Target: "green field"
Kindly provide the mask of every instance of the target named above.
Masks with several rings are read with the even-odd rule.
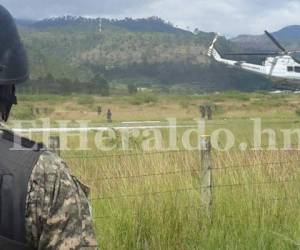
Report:
[[[214,105],[214,119],[207,122],[206,134],[210,134],[221,128],[230,129],[235,136],[236,142],[230,151],[222,152],[212,149],[213,167],[213,179],[211,216],[207,216],[200,202],[201,175],[200,156],[199,150],[184,151],[180,139],[185,130],[182,128],[178,130],[179,151],[161,152],[152,151],[144,152],[141,148],[143,137],[130,140],[133,149],[125,152],[121,151],[119,137],[106,143],[114,143],[118,146],[112,152],[100,152],[90,145],[92,149],[86,152],[74,151],[79,141],[75,138],[70,140],[70,146],[73,150],[61,152],[74,173],[92,188],[91,197],[94,219],[99,241],[102,249],[176,249],[180,250],[191,249],[298,249],[300,245],[300,198],[298,194],[300,171],[300,156],[298,150],[282,150],[283,142],[282,129],[300,128],[300,99],[298,94],[280,94],[227,92],[218,94],[181,96],[142,93],[127,97],[105,97],[72,95],[68,96],[21,96],[19,101],[20,105],[13,110],[12,119],[25,119],[38,120],[49,116],[54,127],[56,120],[67,119],[75,126],[77,120],[90,120],[92,124],[106,124],[105,112],[108,108],[112,109],[114,122],[155,120],[164,121],[168,118],[177,118],[179,125],[195,123],[200,118],[199,105]],[[245,151],[239,151],[240,142],[253,146],[253,125],[252,118],[261,118],[263,128],[274,129],[277,139],[278,150],[266,150],[268,146],[268,136],[262,136],[262,143],[264,150],[255,151],[249,148]],[[168,132],[165,128],[162,132],[163,141],[167,144]],[[298,137],[292,136],[293,149],[297,149]],[[190,142],[196,147],[199,140],[195,134]],[[103,114],[97,117],[97,106],[102,106]],[[220,137],[219,145],[225,145],[225,138]],[[87,136],[92,140],[96,134],[92,132]]]

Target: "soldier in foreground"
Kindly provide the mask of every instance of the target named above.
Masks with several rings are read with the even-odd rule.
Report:
[[[54,154],[49,152],[41,145],[13,134],[3,123],[7,121],[12,105],[17,104],[15,93],[15,86],[27,80],[28,76],[26,55],[22,45],[13,19],[6,9],[0,5],[0,126],[0,249],[7,250],[34,250],[51,249],[55,250],[70,249],[74,250],[81,249],[98,249],[90,212],[90,207],[87,197],[87,189],[74,177],[70,173],[64,161]]]

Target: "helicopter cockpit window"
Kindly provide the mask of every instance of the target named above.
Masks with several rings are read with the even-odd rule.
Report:
[[[295,72],[300,73],[300,67],[295,67]]]
[[[294,71],[294,67],[290,66],[288,66],[287,69],[288,72],[293,72]]]

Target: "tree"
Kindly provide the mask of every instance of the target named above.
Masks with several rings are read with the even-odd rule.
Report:
[[[128,90],[128,93],[131,95],[136,94],[138,91],[137,86],[134,84],[128,84],[127,86]]]
[[[110,92],[110,89],[109,84],[106,79],[103,78],[100,74],[96,74],[93,78],[91,83],[95,85],[95,92],[99,92],[102,96],[109,96]],[[92,90],[91,90],[92,92],[94,91]]]
[[[46,81],[48,83],[53,83],[55,80],[54,76],[50,73],[49,73],[44,77],[44,81]]]

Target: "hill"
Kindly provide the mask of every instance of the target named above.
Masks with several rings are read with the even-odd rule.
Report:
[[[36,20],[22,19],[17,19],[15,20],[17,24],[17,25],[23,27],[21,26],[29,27],[35,23],[36,23]]]
[[[135,20],[128,18],[122,20],[94,19],[79,17],[66,16],[58,18],[47,19],[35,22],[18,22],[20,31],[29,55],[33,79],[43,79],[50,74],[56,79],[67,79],[74,82],[85,82],[89,81],[99,74],[113,85],[124,84],[134,84],[142,86],[149,85],[157,85],[164,86],[172,85],[187,86],[200,90],[214,90],[233,89],[250,90],[258,88],[265,88],[268,83],[265,79],[251,74],[236,71],[213,63],[206,55],[207,49],[214,35],[213,33],[199,32],[195,33],[180,29],[156,17]],[[223,51],[232,51],[236,49],[233,43],[222,38],[219,44]]]
[[[239,46],[243,49],[254,50],[275,50],[277,49],[267,36],[263,34],[264,35],[241,35],[230,40],[232,42]],[[298,49],[300,48],[300,25],[291,25],[293,26],[288,26],[278,31],[272,33],[276,39],[286,47],[291,50]]]
[[[63,27],[70,26],[77,26],[75,25],[83,26],[87,25],[102,26],[113,26],[126,29],[126,30],[138,32],[157,32],[180,33],[191,33],[185,30],[174,27],[172,23],[166,22],[158,17],[142,18],[138,19],[126,18],[121,20],[117,19],[97,18],[91,19],[93,18],[88,18],[72,16],[65,16],[63,17],[46,19],[32,23],[32,27],[39,28]]]

